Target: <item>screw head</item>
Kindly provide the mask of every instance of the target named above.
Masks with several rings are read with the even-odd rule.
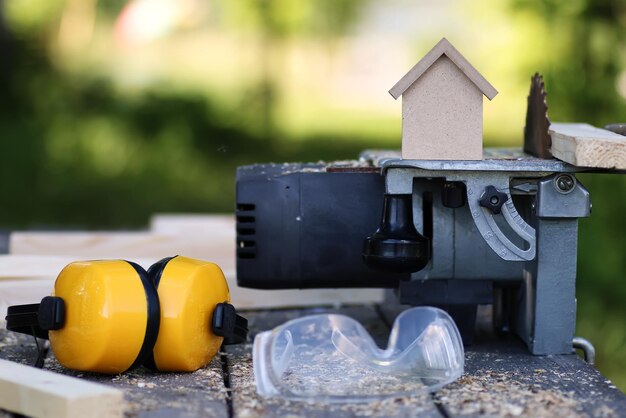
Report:
[[[571,175],[567,174],[561,174],[555,178],[555,185],[557,190],[561,193],[567,193],[571,192],[574,188],[576,184],[575,179]]]

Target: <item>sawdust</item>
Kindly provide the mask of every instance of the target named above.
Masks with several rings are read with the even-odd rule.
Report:
[[[191,373],[158,373],[145,368],[141,368],[113,376],[82,372],[69,370],[60,365],[54,357],[50,356],[46,361],[46,369],[68,375],[82,378],[99,383],[112,386],[123,390],[127,404],[125,411],[125,416],[134,417],[140,414],[161,411],[168,411],[168,415],[193,415],[209,417],[224,417],[228,416],[226,401],[228,394],[225,387],[220,359],[216,357],[204,368]]]
[[[455,383],[441,390],[436,396],[437,401],[444,405],[454,415],[471,415],[513,417],[528,416],[539,417],[586,417],[579,402],[573,399],[573,393],[563,393],[551,390],[542,389],[536,384],[524,384],[501,374],[495,376],[487,372],[485,376],[464,376]]]
[[[51,353],[46,361],[46,369],[118,388],[126,392],[126,417],[149,416],[157,413],[159,417],[184,416],[229,417],[228,401],[232,401],[232,411],[235,417],[359,416],[364,417],[392,417],[409,416],[442,417],[437,406],[450,416],[513,417],[575,417],[614,418],[626,416],[625,400],[610,382],[604,379],[592,368],[581,363],[561,360],[567,356],[530,357],[525,352],[506,354],[495,352],[466,352],[466,374],[457,381],[445,387],[432,396],[426,394],[399,398],[393,398],[356,404],[336,404],[288,401],[278,398],[265,400],[257,395],[252,367],[251,344],[230,347],[225,355],[229,368],[230,389],[225,386],[219,355],[205,368],[192,373],[155,373],[145,368],[114,376],[71,371],[60,366]],[[32,337],[0,330],[0,358],[33,365],[36,354]],[[256,329],[267,329],[255,315],[249,315],[252,332],[251,339]],[[302,315],[302,311],[293,310],[273,319],[281,324],[285,319]],[[0,418],[13,417],[8,413],[0,411]],[[379,382],[372,382],[372,388],[379,387]]]
[[[615,410],[611,408],[606,405],[603,405],[598,407],[593,410],[593,417],[598,418],[617,418],[620,416]],[[626,411],[622,411],[622,414],[626,412]]]
[[[455,382],[445,387],[435,394],[435,401],[444,406],[451,416],[519,417],[556,418],[575,417],[611,418],[622,416],[609,406],[611,399],[600,397],[601,389],[596,386],[598,383],[589,372],[578,369],[567,370],[561,367],[548,368],[531,366],[541,357],[528,357],[528,364],[519,368],[510,368],[509,364],[513,364],[516,355],[505,355],[481,352],[466,352],[466,364],[472,365],[472,369]],[[550,360],[549,356],[542,361]]]
[[[287,175],[297,173],[323,173],[333,169],[349,169],[370,168],[374,167],[370,161],[362,160],[340,160],[329,162],[321,160],[320,161],[308,163],[299,163],[295,162],[287,163],[272,163],[262,164],[260,167],[256,166],[249,166],[239,167],[238,170],[243,172],[248,171],[257,171],[259,175],[269,174],[270,175]]]
[[[157,412],[161,416],[197,416],[223,418],[228,417],[227,399],[228,393],[224,384],[221,360],[217,356],[204,368],[192,373],[157,373],[143,367],[120,375],[107,375],[69,370],[59,364],[51,351],[45,361],[44,369],[50,371],[114,387],[123,390],[125,395],[125,404],[124,409],[126,418],[149,415]],[[36,350],[33,337],[0,330],[0,358],[32,366],[36,357]],[[0,410],[0,418],[14,417],[10,413]]]
[[[437,406],[449,416],[514,417],[571,417],[616,418],[624,415],[624,411],[615,411],[609,398],[603,398],[588,372],[577,370],[570,371],[559,368],[530,367],[526,370],[503,370],[514,356],[472,352],[466,353],[469,364],[476,364],[479,357],[494,368],[481,366],[478,370],[471,370],[458,380],[440,390],[432,396],[422,395],[398,398],[390,398],[358,404],[332,404],[320,402],[291,401],[279,398],[262,399],[256,392],[249,346],[229,350],[228,359],[234,413],[235,417],[302,416],[303,411],[312,416],[383,416],[387,417],[410,416],[442,416]],[[562,383],[570,380],[578,391],[560,390],[554,387],[570,387]],[[589,393],[580,393],[581,388],[587,389]],[[378,382],[372,386],[381,388]]]
[[[284,384],[289,387],[292,393],[302,396],[322,395],[329,396],[383,396],[389,394],[397,394],[414,393],[424,389],[426,385],[412,376],[395,376],[366,367],[347,357],[334,349],[302,347],[297,347],[290,362],[290,366],[283,375]]]
[[[307,415],[373,417],[390,417],[430,415],[439,416],[429,394],[397,398],[391,397],[386,399],[360,403],[338,404],[319,402],[293,401],[280,398],[261,398],[256,391],[250,351],[252,346],[248,345],[244,347],[231,348],[227,355],[230,373],[231,388],[234,416],[240,418],[281,416],[282,417],[301,417],[305,410]],[[381,386],[372,384],[373,389],[381,389]]]

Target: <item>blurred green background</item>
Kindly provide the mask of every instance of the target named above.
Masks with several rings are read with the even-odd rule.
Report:
[[[355,158],[363,148],[399,148],[401,107],[386,91],[444,35],[500,90],[493,102],[485,101],[485,141],[488,146],[520,146],[530,77],[536,70],[545,75],[551,121],[584,121],[598,126],[626,120],[626,3],[622,0],[492,0],[479,2],[384,0],[0,0],[0,167],[3,195],[0,224],[3,229],[73,228],[114,229],[145,227],[151,214],[162,212],[231,212],[234,207],[234,167],[255,162],[310,161]],[[590,191],[594,202],[593,216],[580,224],[577,334],[593,341],[598,351],[598,368],[620,388],[626,391],[626,242],[624,225],[626,180],[625,176],[585,175],[579,177]]]

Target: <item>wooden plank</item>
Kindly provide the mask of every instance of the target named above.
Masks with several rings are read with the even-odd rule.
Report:
[[[360,404],[322,404],[261,399],[256,393],[251,360],[251,341],[259,331],[271,329],[287,320],[310,314],[325,312],[340,312],[356,318],[364,324],[380,345],[386,342],[388,329],[375,308],[368,305],[337,310],[311,308],[305,309],[246,312],[250,322],[251,335],[246,345],[230,346],[221,360],[216,358],[207,368],[194,373],[153,373],[143,368],[118,376],[107,376],[75,372],[62,368],[54,358],[46,359],[46,368],[59,373],[113,386],[123,390],[126,398],[126,415],[144,417],[181,417],[202,416],[217,417],[316,416],[460,416],[615,417],[622,416],[626,410],[626,396],[591,367],[575,355],[553,356],[531,356],[517,338],[493,339],[489,336],[478,340],[477,344],[466,349],[466,372],[460,380],[440,390],[432,398],[416,397],[393,399],[382,402],[368,402]],[[0,358],[32,364],[35,357],[33,338],[0,330]],[[225,387],[221,368],[228,365],[229,387]],[[228,398],[232,399],[232,414],[229,414]]]
[[[239,309],[251,309],[304,306],[332,306],[382,302],[383,297],[383,289],[298,289],[262,290],[239,287],[236,281],[236,273],[234,269],[223,269],[228,283],[233,303]],[[48,293],[52,291],[55,278],[65,265],[82,257],[72,257],[12,255],[0,255],[0,323],[0,328],[4,327],[3,317],[6,311],[6,306],[25,303],[36,303],[42,298],[41,294],[48,282]],[[145,268],[149,266],[159,258],[129,259],[137,262]],[[90,258],[105,258],[103,257],[86,257]]]
[[[179,214],[156,214],[151,217],[150,222],[150,231],[157,234],[182,236],[187,235],[201,235],[208,237],[212,240],[218,240],[224,243],[228,241],[235,242],[235,220],[233,215],[229,214]]]
[[[551,151],[554,157],[577,166],[617,169],[626,169],[626,137],[607,130],[596,128],[587,124],[551,123],[549,131],[552,141]]]
[[[319,289],[301,290],[297,289],[281,290],[260,290],[243,288],[233,284],[227,272],[227,279],[229,284],[232,302],[240,310],[267,308],[282,308],[300,306],[324,306],[353,305],[363,303],[363,301],[377,301],[381,299],[381,292],[376,289],[355,289],[338,291],[333,289]],[[0,330],[6,326],[4,319],[8,306],[21,304],[36,303],[51,293],[54,285],[55,278],[30,280],[26,278],[20,280],[0,281]]]
[[[205,240],[213,240],[215,245],[229,249],[226,255],[220,257],[225,274],[229,282],[232,300],[236,302],[239,308],[247,309],[319,306],[331,306],[356,304],[379,303],[383,301],[383,291],[379,289],[298,289],[263,290],[239,287],[236,283],[236,276],[234,255],[235,235],[235,221],[233,215],[179,214],[157,214],[152,217],[150,224],[152,233],[182,236],[186,237],[200,235]],[[232,270],[224,269],[224,266],[232,266]]]
[[[55,418],[121,417],[123,413],[123,393],[116,389],[74,378],[0,359],[0,408],[25,415],[36,417]]]
[[[73,261],[91,259],[108,258],[110,257],[84,257],[78,256],[74,257],[65,255],[61,256],[53,255],[17,255],[11,254],[9,255],[0,255],[0,282],[9,281],[16,281],[38,279],[54,279],[65,266]],[[143,266],[148,266],[154,262],[159,261],[159,257],[130,259]]]
[[[53,279],[42,279],[38,280],[0,281],[0,329],[4,329],[6,325],[5,319],[8,307],[14,305],[36,303],[40,301],[43,297],[50,295],[54,284]]]
[[[252,345],[250,343],[258,332],[271,329],[289,320],[309,314],[317,314],[325,312],[332,312],[344,314],[353,317],[362,323],[379,344],[386,344],[389,331],[374,307],[366,306],[337,309],[309,309],[247,312],[250,330],[249,343],[244,345],[226,347],[233,414],[234,417],[288,417],[301,416],[324,417],[352,417],[361,416],[384,417],[418,416],[423,417],[442,417],[428,394],[399,398],[391,398],[381,401],[341,404],[287,401],[279,398],[265,399],[256,394],[251,354]]]
[[[235,230],[234,217],[230,215],[155,215],[151,221],[152,231],[147,232],[16,232],[11,235],[10,242],[11,255],[0,256],[0,280],[16,280],[27,278],[56,277],[62,268],[73,260],[119,258],[135,261],[146,268],[159,259],[176,254],[209,260],[220,265],[228,281],[232,300],[241,309],[248,309],[324,305],[329,306],[349,304],[380,303],[384,292],[380,289],[314,289],[261,290],[238,287],[236,279],[235,254]]]
[[[240,309],[283,308],[303,307],[326,306],[338,306],[373,303],[377,303],[383,300],[383,289],[292,289],[262,290],[239,287],[229,279],[229,285],[231,293],[231,299],[236,306]]]
[[[147,232],[69,232],[65,231],[49,232],[15,232],[11,234],[9,250],[10,254],[21,255],[65,256],[77,259],[146,259],[155,260],[179,254],[194,258],[213,260],[222,265],[224,269],[234,269],[234,254],[235,249],[234,234],[232,240],[226,239],[221,235],[187,234],[176,235]]]

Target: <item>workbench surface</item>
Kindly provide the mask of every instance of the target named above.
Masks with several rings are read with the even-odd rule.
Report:
[[[242,314],[248,318],[251,332],[247,344],[228,347],[205,368],[193,373],[155,373],[142,369],[115,376],[108,376],[75,372],[62,368],[50,352],[45,365],[46,369],[116,387],[126,393],[126,417],[217,417],[372,416],[388,417],[409,416],[432,417],[477,416],[588,417],[626,417],[626,396],[593,368],[576,355],[530,356],[522,343],[513,337],[498,340],[482,337],[473,346],[466,348],[466,373],[456,382],[447,386],[436,393],[357,404],[326,404],[284,401],[279,399],[265,400],[259,397],[255,390],[251,356],[252,341],[256,333],[275,327],[290,319],[309,314],[325,312],[338,312],[357,318],[382,345],[386,343],[391,313],[383,306],[354,306],[335,309],[329,308],[314,308],[249,311]],[[36,355],[33,338],[1,330],[0,335],[0,358],[33,365]],[[11,415],[0,411],[0,417]]]

